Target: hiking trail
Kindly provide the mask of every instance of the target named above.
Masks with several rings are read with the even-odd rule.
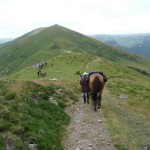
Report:
[[[88,104],[84,104],[83,101],[82,97],[81,97],[78,102],[69,106],[66,108],[66,112],[71,118],[70,124],[68,125],[67,130],[67,134],[64,138],[63,142],[64,148],[66,150],[114,150],[113,144],[105,128],[105,120],[102,115],[101,110],[102,112],[102,108],[97,110],[97,112],[94,112],[92,105],[92,101],[90,98],[90,103]],[[102,103],[102,107],[103,105],[103,101],[105,98],[105,91],[103,94]]]

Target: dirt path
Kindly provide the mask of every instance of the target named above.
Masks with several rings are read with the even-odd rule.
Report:
[[[91,102],[90,100],[90,104],[84,104],[82,98],[80,98],[79,102],[76,103],[68,107],[67,107],[66,111],[71,118],[71,120],[70,124],[67,129],[67,134],[65,138],[64,136],[64,142],[63,140],[64,148],[66,150],[114,150],[112,143],[105,129],[105,122],[100,112],[103,110],[99,110],[96,112],[94,112],[92,106]]]

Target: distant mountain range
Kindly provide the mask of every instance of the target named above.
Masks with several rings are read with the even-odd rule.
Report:
[[[132,52],[136,54],[143,55],[141,56],[148,57],[149,59],[150,55],[150,33],[146,33],[148,34],[130,34],[124,35],[126,34],[122,35],[92,35],[90,36],[96,39],[112,45],[118,47]]]
[[[14,40],[16,38],[0,38],[0,44],[3,43]]]

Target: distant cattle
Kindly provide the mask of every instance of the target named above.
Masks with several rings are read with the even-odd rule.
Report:
[[[44,79],[46,75],[46,73],[41,71],[38,71],[37,75],[38,73],[38,77],[42,77]]]

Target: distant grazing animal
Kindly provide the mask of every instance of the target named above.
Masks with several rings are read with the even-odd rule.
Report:
[[[37,71],[39,72],[37,73],[40,78],[41,76],[44,80],[44,78],[46,75],[46,73],[41,71]]]
[[[38,68],[42,69],[44,65],[43,63],[39,64],[38,63]]]
[[[97,107],[99,110],[101,106],[102,92],[104,88],[104,83],[103,76],[101,74],[95,73],[91,75],[90,74],[89,86],[91,90],[91,94],[94,106],[94,111],[97,111]]]
[[[46,67],[47,66],[47,62],[45,62]]]

